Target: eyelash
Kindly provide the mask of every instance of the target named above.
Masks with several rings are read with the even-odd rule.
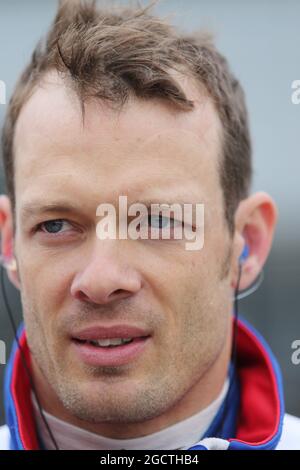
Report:
[[[62,232],[53,232],[55,233],[48,232],[45,230],[43,230],[43,226],[48,223],[55,222],[57,222],[66,223],[70,225],[72,224],[65,219],[49,219],[51,220],[47,220],[36,225],[34,229],[34,232],[42,232],[48,235],[55,236],[56,236],[61,233],[64,233]]]
[[[171,224],[172,221],[175,225],[177,222],[182,224],[183,227],[184,223],[183,222],[178,220],[171,217],[169,218],[165,216],[160,215],[162,214],[156,215],[150,215],[152,214],[148,215],[148,222],[150,226],[149,220],[151,217],[156,218],[160,217],[160,222],[163,219],[168,219]],[[158,228],[162,229],[165,227],[160,227]],[[174,225],[173,227],[170,228],[174,228]],[[157,228],[159,227],[154,227]]]
[[[60,232],[52,232],[52,233],[45,230],[43,230],[43,226],[48,223],[55,222],[68,223],[66,224],[72,225],[68,220],[64,219],[50,219],[45,221],[44,221],[36,225],[34,229],[34,233],[39,232],[41,232],[49,236],[53,237],[57,237],[64,232],[58,231]],[[177,222],[182,224],[182,227],[184,227],[184,222],[173,218],[169,218],[161,215],[153,215],[149,214],[148,219],[149,228],[151,228],[151,224],[150,223],[151,217],[155,218],[159,217],[161,222],[162,219],[168,219],[170,223],[174,223],[175,224],[169,228],[174,229]],[[160,230],[164,230],[164,227],[153,227]]]

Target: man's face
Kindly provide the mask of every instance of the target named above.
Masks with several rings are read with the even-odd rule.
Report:
[[[221,149],[220,139],[221,125],[209,99],[190,87],[188,93],[197,103],[193,112],[178,112],[155,100],[130,100],[118,115],[100,102],[86,103],[84,126],[79,102],[62,81],[52,75],[33,95],[22,110],[17,125],[15,140],[16,231],[15,248],[21,285],[21,295],[28,340],[33,359],[60,400],[73,415],[90,422],[137,422],[159,416],[180,401],[188,391],[198,383],[222,355],[229,332],[231,308],[231,290],[229,276],[225,274],[230,244],[224,213],[218,166]],[[96,208],[101,203],[113,203],[117,209],[119,195],[128,195],[128,206],[133,202],[160,202],[201,203],[205,205],[205,245],[201,251],[187,251],[184,240],[119,240],[100,240],[96,235]],[[103,366],[87,363],[79,353],[74,334],[89,327],[117,325],[121,323],[140,327],[151,334],[142,352],[125,365]],[[41,225],[45,221],[58,219],[65,222]],[[41,209],[50,205],[62,206],[58,208]]]

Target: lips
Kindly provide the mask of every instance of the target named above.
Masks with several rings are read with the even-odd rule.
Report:
[[[150,331],[129,325],[116,325],[108,327],[99,326],[95,327],[90,327],[72,334],[72,342],[76,352],[81,361],[89,365],[98,366],[120,366],[136,359],[144,352],[151,339]],[[116,346],[102,346],[94,344],[97,340],[109,339],[122,338],[133,339],[130,342]]]
[[[93,341],[101,339],[116,338],[137,338],[150,336],[150,331],[134,326],[128,325],[122,324],[124,325],[118,324],[120,325],[108,326],[110,327],[103,326],[99,326],[91,327],[72,333],[72,338],[83,341]]]

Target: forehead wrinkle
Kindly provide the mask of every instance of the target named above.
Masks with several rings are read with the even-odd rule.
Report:
[[[172,128],[163,131],[159,131],[140,144],[137,149],[139,153],[144,154],[148,151],[150,152],[156,149],[157,153],[153,152],[153,157],[160,160],[166,147],[175,152],[170,155],[173,164],[177,163],[173,157],[176,156],[180,157],[181,170],[183,163],[188,163],[187,160],[191,157],[194,165],[199,165],[201,166],[206,163],[207,159],[204,154],[208,154],[210,160],[214,158],[215,162],[219,157],[220,153],[221,139],[219,135],[219,130],[217,127],[216,131],[210,127],[209,131],[205,135],[204,137],[192,130]],[[195,158],[195,156],[200,158]]]

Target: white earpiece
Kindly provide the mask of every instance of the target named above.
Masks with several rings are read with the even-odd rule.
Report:
[[[2,255],[0,255],[0,264],[8,270],[12,271],[16,271],[17,269],[17,265],[16,260],[14,256],[8,258]]]

